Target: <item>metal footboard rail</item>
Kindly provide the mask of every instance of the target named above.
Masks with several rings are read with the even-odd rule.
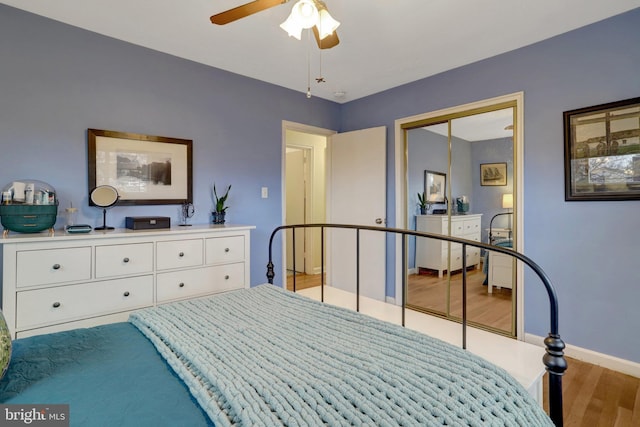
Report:
[[[326,229],[354,229],[356,234],[356,310],[360,311],[360,232],[364,230],[369,231],[378,231],[400,235],[402,240],[402,264],[403,268],[402,281],[402,326],[405,326],[405,316],[407,293],[407,236],[423,237],[460,244],[462,248],[462,348],[466,350],[467,306],[467,274],[466,255],[467,245],[504,254],[520,260],[536,273],[546,290],[549,299],[550,317],[550,332],[544,341],[546,352],[543,358],[543,362],[549,375],[548,387],[549,403],[549,415],[556,426],[563,426],[563,418],[562,376],[567,368],[567,363],[564,357],[564,352],[565,345],[558,332],[558,303],[555,290],[549,278],[539,265],[525,255],[510,249],[451,236],[393,228],[346,224],[335,224],[318,223],[310,224],[283,225],[275,228],[270,237],[267,270],[267,280],[271,285],[275,276],[272,253],[274,239],[278,232],[282,230],[291,229],[293,234],[293,253],[295,254],[295,229],[320,228],[321,232],[321,301],[324,301],[324,246]],[[294,292],[296,289],[296,281],[294,273],[293,280]],[[295,255],[292,263],[295,272]]]

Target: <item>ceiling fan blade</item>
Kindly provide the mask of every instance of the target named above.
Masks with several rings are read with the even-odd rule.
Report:
[[[329,49],[334,47],[339,44],[339,40],[336,30],[330,35],[324,38],[325,39],[320,39],[319,34],[318,28],[314,25],[313,31],[317,44],[320,49]]]
[[[287,2],[290,0],[256,0],[214,15],[210,17],[211,22],[218,25],[224,25],[242,18]]]

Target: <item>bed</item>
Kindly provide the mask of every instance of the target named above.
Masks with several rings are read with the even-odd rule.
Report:
[[[7,404],[68,404],[71,425],[167,426],[234,425],[494,425],[552,426],[552,420],[516,381],[502,369],[458,347],[443,342],[423,334],[352,311],[315,301],[269,284],[199,299],[172,303],[134,312],[128,322],[14,340],[12,361],[0,385],[0,402]],[[562,344],[556,330],[553,336],[544,362],[552,375],[563,370]],[[562,425],[557,402],[551,404],[553,422]],[[268,277],[272,282],[275,270],[270,255]],[[551,377],[550,384],[559,384],[559,378]],[[386,232],[394,229],[372,228]]]

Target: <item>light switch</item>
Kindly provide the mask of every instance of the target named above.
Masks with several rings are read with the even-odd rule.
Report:
[[[268,198],[268,187],[262,187],[261,192],[262,198]]]

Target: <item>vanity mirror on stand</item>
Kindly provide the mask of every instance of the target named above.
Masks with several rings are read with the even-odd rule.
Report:
[[[106,214],[107,208],[114,206],[118,201],[119,195],[115,187],[107,185],[102,185],[93,189],[90,194],[90,205],[101,207],[103,210],[103,225],[94,229],[97,230],[114,230],[114,227],[110,227],[106,225]]]

